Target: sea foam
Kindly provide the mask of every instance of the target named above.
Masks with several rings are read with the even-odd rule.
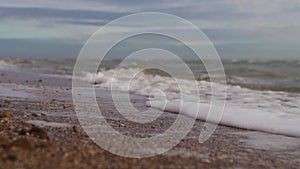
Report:
[[[223,91],[224,87],[220,84],[213,84],[218,87],[213,96],[211,92],[211,82],[202,80],[197,82],[198,89],[199,93],[194,89],[190,87],[191,81],[186,79],[176,79],[176,82],[172,77],[149,74],[145,73],[137,68],[120,68],[118,74],[122,76],[114,77],[115,69],[106,70],[102,70],[96,74],[88,73],[81,79],[95,84],[99,87],[110,88],[114,85],[113,89],[143,95],[150,96],[152,102],[147,105],[166,111],[179,112],[178,101],[184,98],[181,113],[199,119],[206,120],[207,114],[211,104],[212,96],[218,102],[220,106],[214,110],[221,110],[221,106],[224,101],[224,97],[221,97],[225,92],[227,96],[225,110],[220,123],[226,125],[242,128],[262,131],[286,135],[300,137],[300,93],[291,93],[279,91],[255,90],[241,87],[237,85],[226,85],[227,90]],[[160,107],[166,102],[160,100],[168,100],[167,108]],[[135,72],[140,72],[133,78],[130,76]],[[192,107],[200,106],[200,111],[196,111],[197,109]],[[208,121],[216,122],[214,118],[208,119]],[[178,86],[178,81],[180,81],[181,86]],[[182,97],[184,95],[189,97]],[[219,112],[213,112],[218,114]]]
[[[300,137],[300,116],[293,114],[279,113],[265,112],[261,110],[257,109],[246,109],[239,107],[230,106],[226,106],[222,115],[220,123],[221,124],[241,128],[261,131],[291,136]],[[157,108],[163,111],[168,111],[177,113],[180,112],[180,113],[197,119],[206,120],[213,123],[218,123],[217,117],[212,116],[214,117],[207,119],[210,108],[210,104],[205,104],[190,102],[170,101],[166,103],[161,101],[150,101],[146,104],[152,107]],[[222,112],[209,112],[217,115]],[[223,108],[217,108],[219,110]]]

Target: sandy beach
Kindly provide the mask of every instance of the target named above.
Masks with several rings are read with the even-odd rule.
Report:
[[[228,127],[219,125],[212,137],[202,145],[197,141],[204,122],[199,120],[196,121],[193,128],[184,140],[171,150],[161,155],[149,158],[135,159],[120,157],[110,153],[97,146],[85,133],[78,122],[72,100],[71,85],[72,79],[63,77],[59,74],[50,74],[46,72],[25,67],[14,69],[1,69],[0,98],[0,116],[1,120],[0,127],[0,169],[14,168],[23,169],[45,168],[124,168],[298,168],[300,164],[300,139],[296,138]],[[116,130],[125,135],[137,137],[148,137],[165,131],[172,123],[177,115],[172,113],[166,112],[153,123],[146,125],[133,124],[117,113],[107,90],[100,88],[97,92],[97,100],[102,109],[109,124]],[[139,109],[146,109],[146,96],[134,95],[131,99],[134,106]]]
[[[253,0],[186,1],[178,0],[171,1],[85,0],[18,0],[0,1],[0,169],[133,169],[161,168],[212,169],[300,169],[300,18],[300,0],[283,1]]]

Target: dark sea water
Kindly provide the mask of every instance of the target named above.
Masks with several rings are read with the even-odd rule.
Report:
[[[300,60],[231,60],[227,59],[222,61],[224,68],[226,74],[227,84],[231,85],[235,85],[256,90],[282,91],[292,93],[300,93]],[[47,71],[51,72],[55,71],[55,73],[62,74],[72,75],[74,66],[76,59],[42,59],[0,58],[0,66],[4,64],[9,64],[21,66],[30,67]],[[196,80],[205,80],[209,81],[209,79],[204,66],[202,62],[190,60],[187,60],[186,63],[195,74]],[[108,60],[104,60],[101,64],[100,68],[111,69],[117,67],[121,60],[116,59]],[[152,70],[148,71],[148,73],[156,74],[165,75],[163,72]],[[134,67],[138,67],[137,62],[131,66]]]
[[[228,79],[228,83],[241,86],[259,90],[285,91],[290,92],[295,92],[300,93],[300,61],[295,61],[289,60],[291,61],[262,61],[258,62],[252,61],[244,61],[224,62],[225,69]]]

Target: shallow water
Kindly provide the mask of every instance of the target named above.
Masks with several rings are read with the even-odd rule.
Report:
[[[247,138],[241,139],[240,138],[240,142],[242,142],[244,146],[257,149],[270,150],[292,150],[297,148],[300,147],[300,139],[298,138],[289,137],[280,135],[262,133],[262,132],[251,131],[247,131],[245,132],[234,132],[228,133],[235,135],[244,136]]]

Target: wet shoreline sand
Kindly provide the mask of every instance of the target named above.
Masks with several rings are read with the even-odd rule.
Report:
[[[223,126],[219,126],[211,138],[203,144],[198,143],[198,138],[204,122],[197,120],[189,134],[175,147],[166,153],[154,157],[139,159],[124,158],[112,154],[99,147],[84,133],[77,120],[71,96],[71,79],[54,76],[49,76],[42,72],[31,70],[26,71],[19,69],[15,71],[1,69],[0,98],[1,102],[0,111],[1,115],[0,132],[0,168],[99,168],[298,168],[300,164],[300,139],[245,130]],[[138,137],[147,137],[164,131],[177,118],[176,114],[164,112],[157,124],[141,127],[131,123],[118,116],[111,100],[107,96],[107,90],[99,89],[98,103],[102,106],[107,121],[117,130],[126,135],[132,135]],[[146,98],[142,96],[133,96],[132,100],[136,108],[146,109]]]

